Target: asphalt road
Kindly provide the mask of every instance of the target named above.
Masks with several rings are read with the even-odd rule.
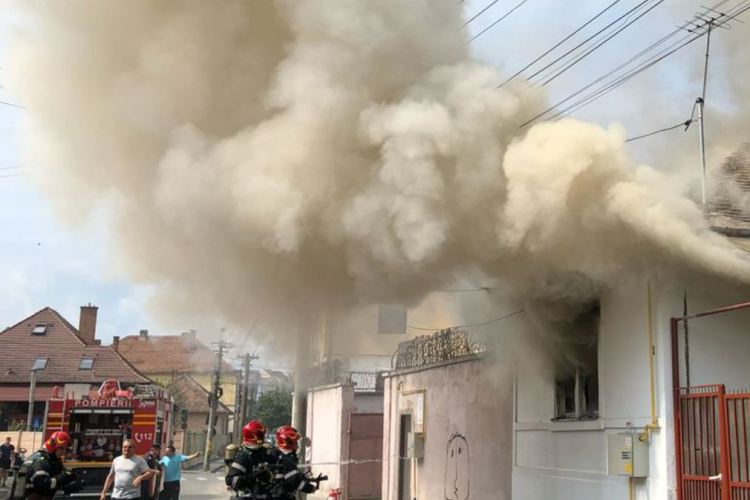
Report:
[[[224,468],[215,473],[199,471],[183,471],[182,478],[180,500],[228,500],[235,496],[227,491],[224,481]]]

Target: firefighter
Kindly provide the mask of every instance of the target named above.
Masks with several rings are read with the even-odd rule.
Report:
[[[292,500],[297,498],[297,493],[314,493],[317,489],[315,481],[310,479],[307,475],[302,473],[299,468],[299,459],[297,455],[298,443],[301,436],[293,426],[285,425],[276,430],[276,447],[268,454],[273,458],[271,462],[274,466],[275,478],[271,493],[271,499]]]
[[[232,462],[225,479],[226,486],[238,494],[250,499],[270,499],[270,488],[273,478],[273,474],[268,467],[270,459],[268,452],[264,445],[267,428],[261,422],[253,421],[243,427],[243,439],[242,446]]]
[[[71,440],[69,434],[63,431],[59,431],[52,434],[39,451],[32,457],[33,461],[28,472],[26,483],[26,488],[29,500],[51,500],[58,490],[65,490],[76,481],[75,474],[64,467],[62,459]]]

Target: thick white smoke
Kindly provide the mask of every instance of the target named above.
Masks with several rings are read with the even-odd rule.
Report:
[[[538,293],[544,282],[571,275],[605,286],[627,274],[651,273],[669,266],[705,271],[750,282],[750,267],[732,246],[708,230],[699,209],[675,190],[669,178],[629,160],[623,149],[624,132],[616,126],[607,129],[571,120],[538,125],[526,131],[518,128],[542,104],[511,88],[496,89],[500,74],[469,59],[460,4],[454,0],[337,0],[279,0],[271,2],[136,1],[125,3],[73,0],[62,3],[32,3],[13,55],[9,81],[30,118],[29,150],[36,163],[49,167],[41,181],[64,216],[81,219],[102,201],[112,205],[112,229],[118,265],[134,280],[158,285],[156,308],[162,313],[217,312],[238,325],[261,309],[278,318],[352,296],[372,300],[411,300],[477,269]],[[558,287],[555,293],[578,293]]]

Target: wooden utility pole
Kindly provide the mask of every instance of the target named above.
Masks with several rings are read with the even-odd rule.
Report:
[[[214,421],[216,414],[219,400],[223,392],[221,386],[221,370],[224,352],[234,346],[221,340],[217,343],[212,343],[215,347],[216,359],[213,375],[212,385],[212,389],[209,395],[209,417],[207,427],[207,433],[204,453],[203,470],[208,471],[210,467],[210,458],[214,426]]]

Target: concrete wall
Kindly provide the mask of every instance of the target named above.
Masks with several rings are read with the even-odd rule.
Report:
[[[515,448],[513,475],[513,498],[518,500],[539,499],[570,499],[583,500],[628,498],[628,483],[626,478],[607,475],[606,434],[639,431],[651,420],[648,325],[648,298],[646,282],[640,282],[605,292],[601,298],[601,316],[599,347],[600,419],[593,422],[554,422],[554,376],[551,370],[538,369],[544,362],[518,363],[517,374]],[[653,432],[650,449],[650,477],[635,482],[637,499],[664,500],[675,498],[675,485],[671,384],[671,352],[670,317],[683,315],[683,294],[687,288],[689,311],[694,312],[718,306],[750,300],[750,290],[734,290],[726,286],[710,289],[701,281],[693,284],[652,283],[652,311],[654,335],[655,401],[660,429]],[[690,321],[691,385],[725,383],[730,388],[750,387],[750,364],[746,361],[750,348],[750,334],[746,326],[750,317],[750,311]],[[680,353],[684,355],[684,342],[680,341]],[[680,370],[684,375],[684,359]]]
[[[503,500],[511,498],[512,434],[512,377],[508,365],[495,364],[488,358],[471,358],[460,362],[436,366],[421,370],[396,372],[386,379],[384,456],[387,460],[383,468],[383,500],[398,500],[399,441],[401,414],[415,412],[415,390],[425,390],[425,453],[423,459],[411,461],[413,483],[412,496],[421,500],[446,499],[453,500],[482,499]],[[461,446],[461,454],[456,453]]]
[[[307,405],[307,434],[312,439],[312,444],[307,453],[307,461],[312,464],[312,469],[315,475],[321,473],[328,476],[328,480],[317,494],[307,496],[309,498],[325,498],[326,494],[330,489],[343,488],[345,481],[345,467],[339,464],[348,458],[347,434],[348,426],[348,417],[354,406],[354,394],[353,387],[344,385],[335,385],[309,390]]]

